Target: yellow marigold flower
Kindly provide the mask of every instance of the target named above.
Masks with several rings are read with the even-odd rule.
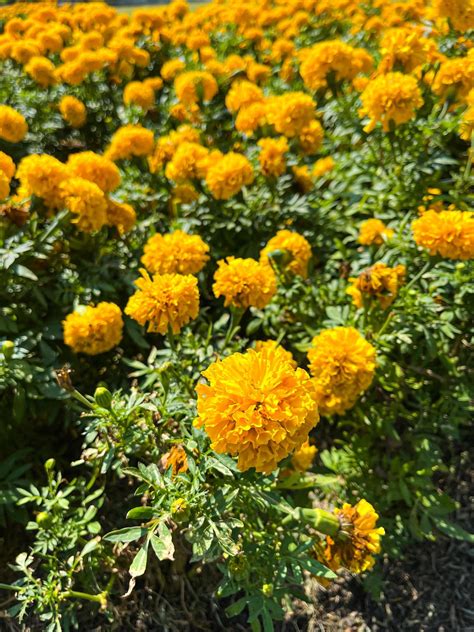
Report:
[[[153,132],[139,125],[127,125],[118,129],[113,135],[109,146],[105,154],[106,157],[113,161],[125,159],[129,159],[133,157],[144,157],[152,154],[154,143]]]
[[[252,61],[248,65],[246,71],[247,76],[250,81],[253,82],[265,83],[268,79],[270,75],[272,70],[270,66],[264,64],[258,63]]]
[[[384,131],[389,131],[391,123],[398,125],[405,123],[413,118],[417,109],[423,105],[421,91],[415,78],[398,72],[391,72],[377,77],[368,84],[361,96],[362,107],[359,111],[360,116],[369,116],[370,122],[365,126],[364,131],[369,132],[373,130],[378,122],[382,123]]]
[[[252,166],[246,157],[240,154],[230,152],[214,162],[208,169],[206,177],[206,183],[212,195],[216,199],[226,200],[237,194],[243,187],[252,183],[254,178]]]
[[[344,503],[342,509],[333,510],[341,522],[341,530],[345,537],[326,537],[326,548],[324,552],[324,563],[335,571],[342,567],[347,569],[354,573],[360,573],[372,568],[375,562],[373,555],[380,553],[381,548],[380,539],[385,533],[385,529],[376,526],[379,517],[370,503],[363,499],[354,506]]]
[[[271,254],[277,251],[283,251],[289,256],[285,268],[293,273],[306,278],[308,270],[308,264],[312,254],[311,247],[308,241],[301,235],[295,232],[285,229],[277,232],[275,236],[271,238],[260,254],[260,263],[268,263],[271,258]]]
[[[185,182],[178,185],[173,188],[172,193],[173,200],[179,203],[189,204],[198,199],[199,195],[195,188],[189,183]]]
[[[22,41],[14,42],[12,47],[11,54],[12,59],[23,65],[27,63],[32,57],[39,56],[41,52],[36,42],[32,40],[24,40]]]
[[[262,89],[250,81],[240,80],[234,82],[226,96],[225,103],[228,110],[233,113],[238,112],[241,108],[246,107],[254,103],[263,102],[264,100]]]
[[[367,342],[357,330],[351,327],[337,327],[322,332],[312,340],[312,346],[308,352],[309,368],[314,380],[320,412],[325,415],[340,414],[353,407],[359,397],[370,385],[373,379],[376,363],[376,350],[371,344]]]
[[[314,185],[313,180],[311,174],[307,165],[303,165],[301,166],[293,166],[292,169],[296,184],[303,193],[307,193],[312,189]]]
[[[249,136],[253,134],[257,128],[263,125],[266,120],[267,109],[264,102],[255,102],[255,103],[242,107],[239,111],[235,121],[235,129]]]
[[[431,256],[439,255],[444,258],[458,260],[466,260],[474,258],[474,214],[470,211],[450,210],[438,212],[434,210],[429,210],[412,223],[413,236],[417,245],[427,249]]]
[[[355,48],[340,40],[329,40],[315,44],[311,48],[300,51],[301,64],[300,73],[306,86],[311,90],[315,91],[326,86],[328,74],[333,74],[335,81],[352,80],[358,73],[370,71],[373,65],[373,60],[370,54],[362,48]]]
[[[288,92],[282,95],[271,97],[267,100],[267,121],[274,126],[275,130],[279,133],[289,137],[298,136],[311,122],[315,117],[315,104],[311,96],[302,92]]]
[[[152,108],[155,102],[155,91],[150,85],[139,81],[132,81],[125,86],[123,97],[124,105],[138,105],[145,113]]]
[[[28,132],[28,126],[23,116],[12,107],[5,105],[0,105],[0,139],[2,139],[12,143],[17,143],[22,141]]]
[[[283,361],[281,354],[270,347],[258,352],[250,348],[245,354],[236,353],[211,365],[203,374],[210,384],[199,383],[196,388],[198,416],[194,425],[204,428],[211,440],[211,447],[218,453],[228,453],[233,456],[238,456],[238,467],[242,472],[254,467],[256,471],[269,473],[275,469],[280,461],[306,441],[310,430],[316,425],[319,419],[314,391],[308,374],[302,369],[293,367],[291,363]]]
[[[20,188],[25,197],[34,195],[43,199],[46,205],[50,208],[60,208],[63,203],[61,189],[61,185],[69,175],[67,167],[61,162],[52,156],[46,155],[31,155],[22,159],[19,164],[17,172],[17,177],[20,182]]]
[[[107,199],[106,218],[107,225],[115,227],[121,236],[132,229],[136,222],[136,213],[133,207],[126,203],[120,203],[110,199]]]
[[[474,106],[472,105],[466,109],[461,118],[460,131],[460,135],[463,140],[470,142],[474,131]]]
[[[359,308],[364,307],[364,297],[377,299],[382,309],[385,309],[392,304],[398,293],[399,288],[405,281],[406,268],[402,264],[392,268],[381,262],[379,262],[370,267],[365,269],[357,278],[348,278],[352,285],[347,288],[347,293],[352,297],[354,305]]]
[[[185,64],[182,60],[178,59],[172,59],[165,62],[162,67],[160,73],[164,81],[170,82],[185,68]]]
[[[154,274],[174,273],[185,274],[198,274],[209,259],[209,248],[199,235],[189,235],[179,229],[171,233],[163,235],[156,234],[149,238],[144,247],[144,254],[141,259],[148,271]]]
[[[172,475],[175,476],[179,474],[184,473],[188,471],[188,462],[186,453],[182,445],[175,445],[163,456],[164,466],[167,469],[171,467],[172,469]]]
[[[199,131],[188,125],[182,125],[176,130],[172,130],[168,135],[160,137],[157,142],[153,153],[149,160],[149,165],[151,173],[156,173],[163,167],[165,163],[172,159],[179,146],[185,142],[199,144],[200,138]]]
[[[463,33],[464,32],[474,28],[474,2],[471,0],[434,0],[433,4],[433,8],[436,16],[442,18],[448,18],[455,29]]]
[[[216,80],[209,72],[203,71],[188,71],[177,76],[174,82],[175,89],[178,100],[185,105],[193,105],[199,103],[202,99],[206,102],[211,101],[218,91],[218,86]]]
[[[143,85],[151,87],[154,92],[156,92],[162,89],[163,85],[163,80],[159,77],[149,77],[145,79],[144,78]]]
[[[423,28],[410,26],[403,26],[392,28],[385,31],[381,39],[380,46],[380,51],[383,58],[379,66],[378,72],[387,72],[392,70],[394,66],[402,66],[406,72],[412,72],[419,67],[428,62],[432,62],[439,56],[436,44],[434,40],[424,35]]]
[[[312,465],[318,450],[317,450],[316,446],[310,444],[308,439],[301,447],[294,452],[292,456],[291,463],[294,469],[300,472],[304,472],[310,469]]]
[[[59,106],[59,110],[63,119],[73,128],[79,128],[85,125],[87,118],[87,112],[86,107],[82,101],[73,96],[67,95],[61,98]]]
[[[12,158],[7,154],[1,151],[0,152],[0,171],[4,171],[3,172],[10,181],[15,174],[16,166]]]
[[[313,166],[312,173],[313,177],[319,178],[330,172],[334,169],[335,165],[335,160],[331,157],[327,157],[317,160]]]
[[[43,87],[47,87],[56,83],[55,70],[55,66],[48,58],[41,56],[36,56],[31,58],[25,66],[25,72],[38,84]]]
[[[106,212],[107,204],[103,191],[94,183],[79,177],[74,177],[66,180],[62,183],[60,188],[65,208],[75,215],[71,222],[76,224],[81,231],[86,232],[93,232],[101,229],[107,222],[107,216]]]
[[[64,342],[76,353],[84,353],[88,355],[96,355],[109,351],[119,344],[122,338],[123,322],[120,308],[113,303],[101,302],[95,307],[90,306],[82,307],[76,311],[67,315],[63,322],[64,336]]]
[[[3,200],[10,195],[10,180],[4,172],[0,170],[0,200]],[[2,214],[0,211],[0,215]]]
[[[394,231],[386,226],[380,219],[372,218],[365,221],[361,224],[358,238],[358,242],[363,245],[380,245],[393,236]]]
[[[230,305],[244,309],[252,306],[262,309],[268,304],[276,293],[277,287],[275,273],[271,267],[260,263],[252,259],[244,259],[232,257],[218,261],[218,268],[214,275],[213,291],[216,297],[225,296],[224,306]]]
[[[91,151],[85,151],[69,155],[67,166],[71,174],[85,179],[95,183],[103,192],[108,193],[114,190],[119,186],[121,179],[120,172],[114,162],[104,156],[95,153]]]
[[[433,93],[444,98],[455,96],[459,98],[465,98],[473,87],[474,83],[474,58],[470,54],[466,57],[461,57],[448,59],[444,60],[435,76],[431,86]]]
[[[288,140],[284,137],[278,138],[264,138],[258,141],[258,145],[261,149],[259,156],[259,161],[263,175],[267,176],[273,176],[277,177],[283,174],[286,170],[286,165],[285,154],[289,149]]]
[[[293,356],[292,353],[285,349],[279,344],[274,340],[267,340],[265,341],[256,341],[255,346],[255,351],[259,352],[265,349],[271,349],[275,350],[277,354],[281,356],[282,361],[288,362],[296,369],[298,365]]]
[[[209,150],[198,143],[188,142],[183,142],[178,147],[171,160],[167,165],[165,171],[166,178],[173,180],[178,183],[191,179],[198,179],[204,177],[207,170],[207,159],[209,154]]]
[[[135,281],[135,285],[139,288],[130,298],[125,309],[125,313],[130,316],[141,325],[148,323],[147,331],[167,334],[169,327],[176,335],[184,325],[196,318],[199,312],[199,293],[197,285],[197,278],[191,275],[171,274],[155,275],[151,277],[143,268],[140,271],[142,276]]]
[[[318,120],[312,120],[309,125],[302,129],[299,138],[301,148],[304,153],[310,155],[315,154],[320,149],[324,135],[323,129]]]

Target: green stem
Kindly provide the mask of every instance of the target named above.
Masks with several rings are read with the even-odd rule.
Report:
[[[85,406],[93,410],[96,406],[92,403],[85,397],[79,392],[75,389],[71,392],[71,393],[73,397]]]
[[[224,342],[224,348],[228,346],[236,332],[238,331],[238,327],[244,313],[244,310],[240,308],[231,308],[231,313],[229,325]]]
[[[101,606],[105,605],[106,601],[106,594],[102,593],[94,595],[93,594],[85,593],[77,591],[69,590],[63,594],[63,598],[74,598],[83,599],[97,603],[101,605]]]
[[[376,335],[377,338],[381,337],[387,328],[390,322],[395,315],[395,313],[393,312],[389,312],[389,313],[383,324],[379,330]]]
[[[405,290],[408,291],[419,279],[423,277],[425,273],[436,265],[436,261],[433,261],[431,258],[423,267],[418,274],[413,277],[409,283],[406,286]]]

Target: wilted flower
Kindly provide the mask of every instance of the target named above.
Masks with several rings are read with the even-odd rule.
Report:
[[[406,270],[402,264],[392,268],[381,262],[363,270],[357,278],[350,278],[349,281],[353,284],[345,290],[352,297],[354,305],[359,308],[364,307],[364,301],[373,298],[379,302],[381,308],[385,309],[392,304],[396,297],[400,286],[404,283]]]

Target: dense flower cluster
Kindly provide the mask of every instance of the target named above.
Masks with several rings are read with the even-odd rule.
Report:
[[[238,456],[238,468],[243,471],[253,467],[259,472],[270,472],[275,469],[280,461],[295,449],[299,449],[307,439],[309,431],[319,422],[314,390],[308,374],[302,369],[294,368],[290,362],[285,362],[280,354],[274,349],[268,347],[259,351],[249,350],[244,354],[237,353],[210,366],[203,374],[209,384],[198,384],[198,417],[195,424],[205,430],[212,442],[212,448],[217,452]]]

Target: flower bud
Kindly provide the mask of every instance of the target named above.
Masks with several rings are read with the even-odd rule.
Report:
[[[341,525],[338,517],[332,513],[319,509],[307,509],[305,508],[300,510],[300,515],[303,521],[304,521],[315,529],[322,533],[333,537],[337,536],[341,529]]]
[[[269,583],[262,585],[262,592],[265,597],[271,597],[273,594],[273,584]]]
[[[110,410],[112,401],[112,395],[106,387],[100,386],[95,390],[94,397],[95,403],[99,406],[105,409]]]
[[[14,342],[10,341],[11,340],[7,340],[3,342],[2,347],[2,351],[4,356],[7,361],[11,359],[15,346]]]
[[[171,509],[171,514],[176,523],[184,522],[189,520],[190,514],[190,508],[189,504],[184,498],[179,498],[172,502]]]
[[[43,511],[44,512],[39,512],[36,517],[36,523],[37,523],[39,527],[46,529],[50,527],[52,523],[52,519],[51,515],[47,512]]]
[[[56,463],[54,458],[50,458],[44,463],[44,467],[47,472],[53,469],[54,468]]]

